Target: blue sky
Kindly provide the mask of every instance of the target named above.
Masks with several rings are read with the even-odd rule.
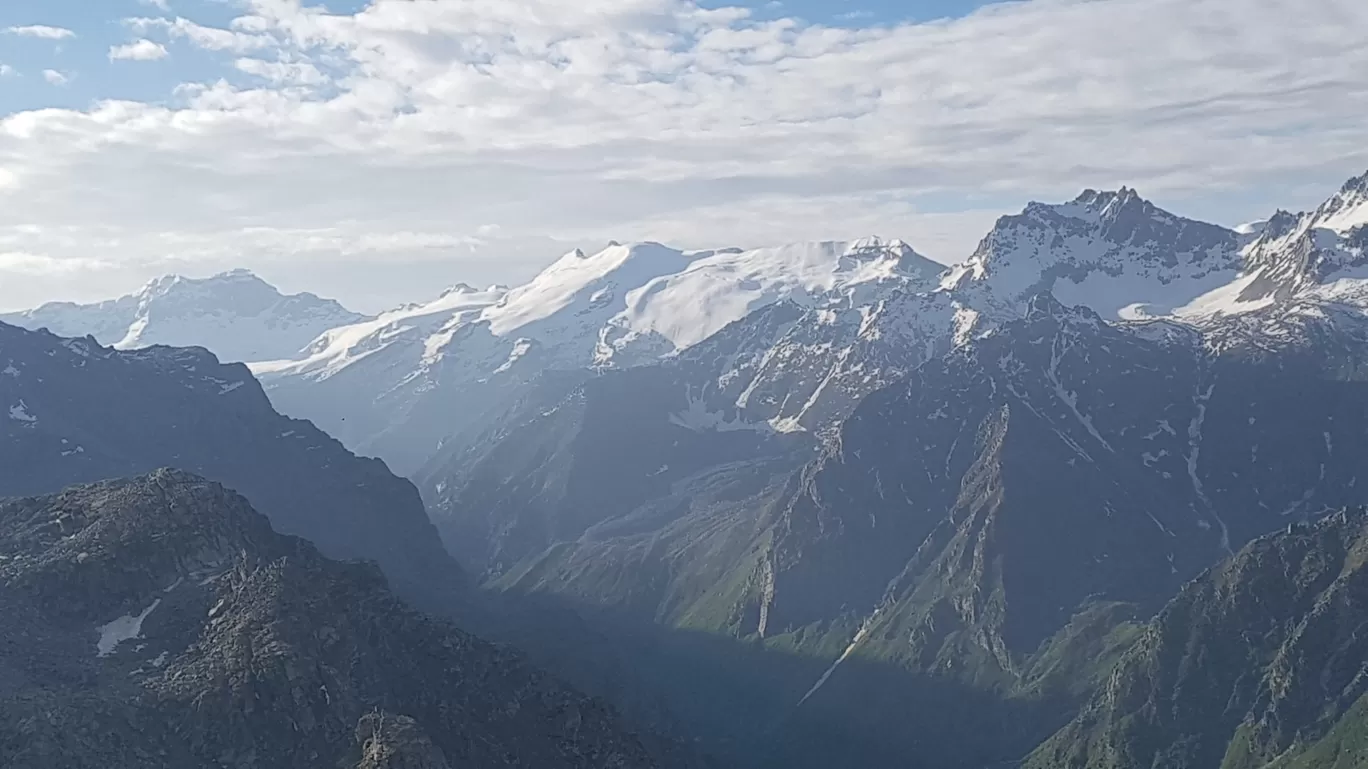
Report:
[[[426,297],[434,284],[517,282],[572,247],[649,238],[687,248],[768,245],[818,239],[900,238],[944,263],[965,259],[996,218],[1033,200],[1066,201],[1083,189],[1129,186],[1174,212],[1229,225],[1319,203],[1345,179],[1368,169],[1368,3],[1357,0],[1033,0],[984,6],[975,0],[754,0],[749,17],[705,10],[735,7],[719,0],[451,0],[377,2],[286,0],[5,0],[0,3],[0,310],[61,298],[87,300],[122,293],[157,275],[249,267],[289,289],[318,289],[366,310]]]
[[[159,62],[111,62],[108,50],[139,38],[124,19],[154,16],[182,16],[209,27],[226,27],[241,11],[242,4],[223,0],[167,0],[165,11],[147,0],[8,0],[0,5],[0,29],[40,25],[71,30],[75,38],[56,40],[8,35],[0,37],[0,62],[16,69],[18,75],[0,87],[0,114],[52,106],[80,108],[98,99],[168,100],[177,84],[224,77],[236,83],[248,80],[223,63],[222,57],[207,54],[186,41],[166,43],[171,56]],[[823,24],[855,27],[962,16],[987,3],[976,0],[815,0],[757,1],[742,3],[712,0],[705,7],[741,6],[751,8],[757,19],[795,17]],[[324,2],[305,1],[305,5],[324,7],[335,13],[353,13],[365,7],[370,0],[328,0]],[[43,77],[44,70],[60,72],[70,80],[56,87]]]

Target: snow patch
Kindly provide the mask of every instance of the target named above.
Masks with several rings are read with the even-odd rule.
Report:
[[[732,432],[747,431],[764,433],[772,431],[769,425],[746,422],[738,416],[729,418],[725,414],[709,411],[706,404],[700,399],[696,399],[691,393],[687,396],[688,406],[684,411],[669,415],[669,423],[696,432],[714,431],[719,432]]]
[[[25,403],[22,399],[17,403],[9,408],[9,419],[31,425],[37,423],[38,419],[29,412]]]
[[[124,615],[104,625],[99,628],[100,638],[97,644],[97,656],[102,658],[111,655],[120,643],[141,637],[141,628],[144,621],[162,602],[159,597],[147,608],[137,615]]]

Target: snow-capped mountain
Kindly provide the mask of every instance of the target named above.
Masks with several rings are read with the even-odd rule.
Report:
[[[121,349],[135,349],[158,345],[206,348],[225,361],[249,361],[292,357],[322,333],[338,326],[354,323],[365,318],[333,301],[307,293],[286,295],[247,270],[236,270],[201,279],[167,276],[153,280],[135,294],[95,304],[52,303],[24,312],[0,315],[0,321],[35,330],[43,327],[61,336],[93,336],[99,343]]]
[[[752,250],[683,251],[652,243],[612,245],[593,256],[577,250],[563,256],[529,283],[511,290],[457,291],[432,304],[401,309],[370,322],[322,335],[303,360],[267,362],[252,366],[281,410],[313,420],[360,452],[381,455],[403,474],[415,471],[435,453],[446,438],[507,407],[521,386],[547,370],[629,366],[654,362],[697,345],[727,326],[777,302],[812,308],[844,306],[909,286],[931,289],[940,267],[901,242],[870,239],[848,243],[828,242]]]
[[[1242,266],[1241,246],[1251,237],[1211,224],[1182,218],[1157,207],[1125,187],[1115,192],[1086,191],[1068,204],[1030,203],[1020,215],[1002,217],[968,260],[947,272],[941,285],[952,290],[980,280],[990,286],[997,295],[1020,305],[1039,292],[1050,291],[1064,304],[1087,306],[1107,318],[1133,319],[1167,315],[1199,296],[1234,280]]]
[[[1328,299],[1345,292],[1358,293],[1359,282],[1368,277],[1368,272],[1354,269],[1368,264],[1368,174],[1348,181],[1340,191],[1312,212],[1299,214],[1279,211],[1270,219],[1248,251],[1248,277],[1240,296],[1248,302],[1264,299],[1284,300],[1299,292],[1312,290]]]

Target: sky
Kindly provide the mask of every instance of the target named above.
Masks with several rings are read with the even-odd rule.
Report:
[[[965,259],[996,218],[1033,200],[1068,201],[1085,188],[1131,187],[1176,213],[1229,225],[1315,205],[1368,164],[1368,3],[1356,0],[792,0],[738,4],[721,0],[259,0],[6,0],[0,4],[0,311],[58,299],[88,301],[127,293],[161,273],[201,275],[247,266],[288,291],[312,290],[366,311],[428,298],[452,283],[519,283],[572,247],[591,249],[612,241],[655,240],[688,249],[877,236],[902,239],[946,264]]]

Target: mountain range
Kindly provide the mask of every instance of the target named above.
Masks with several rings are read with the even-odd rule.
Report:
[[[209,311],[143,312],[114,340],[128,298],[93,307],[44,307],[15,319],[82,339],[0,325],[0,462],[22,471],[0,480],[0,495],[50,494],[70,485],[179,467],[236,488],[282,532],[311,538],[326,557],[374,560],[405,599],[452,617],[454,602],[489,601],[478,628],[618,706],[628,722],[662,724],[736,766],[1115,767],[1347,767],[1364,755],[1360,513],[1368,494],[1357,478],[1368,445],[1368,272],[1368,175],[1353,179],[1317,209],[1231,230],[1168,213],[1126,187],[1005,215],[964,262],[943,268],[900,241],[870,240],[687,252],[648,242],[566,254],[523,287],[452,287],[435,300],[368,317],[346,316],[299,342],[305,323],[259,323],[237,340],[221,318],[290,316],[279,304],[240,305],[233,292],[261,282],[245,273],[152,284],[193,287]],[[428,754],[452,752],[432,720],[404,712],[393,728]],[[363,744],[383,731],[346,713]],[[320,320],[341,306],[301,294]],[[152,346],[164,337],[205,350]]]

